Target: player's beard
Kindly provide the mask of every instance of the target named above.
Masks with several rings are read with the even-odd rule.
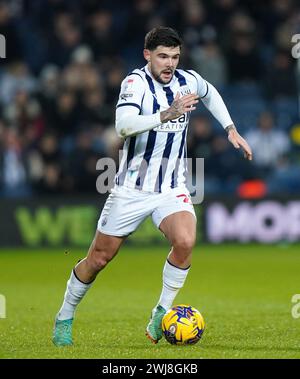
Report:
[[[151,70],[153,76],[156,81],[162,84],[168,84],[170,83],[172,79],[174,74],[174,70],[172,69],[165,69],[161,71],[160,74],[159,74],[153,70]],[[162,77],[166,72],[170,72],[169,73],[170,78],[164,80]]]

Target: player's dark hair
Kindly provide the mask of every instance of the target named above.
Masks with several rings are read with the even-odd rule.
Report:
[[[171,47],[177,47],[177,46],[181,47],[182,45],[182,41],[177,32],[173,29],[169,27],[166,27],[162,26],[153,29],[146,34],[144,48],[152,51],[156,49],[158,46]]]

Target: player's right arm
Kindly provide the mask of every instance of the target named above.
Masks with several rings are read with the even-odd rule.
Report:
[[[161,124],[160,115],[159,113],[148,115],[141,115],[143,98],[145,94],[146,87],[142,78],[138,75],[131,74],[126,77],[122,83],[116,111],[116,130],[119,137],[126,138],[153,129]]]
[[[129,75],[122,83],[119,99],[116,112],[116,130],[119,137],[125,138],[148,131],[162,124],[179,117],[185,113],[195,109],[194,105],[198,102],[198,95],[193,94],[189,94],[182,97],[178,93],[170,107],[164,111],[149,115],[141,115],[142,102],[145,92],[145,84],[142,78],[138,75]]]

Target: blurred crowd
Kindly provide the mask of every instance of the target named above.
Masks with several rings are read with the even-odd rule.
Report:
[[[300,32],[300,4],[295,0],[155,0],[39,0],[0,0],[0,33],[6,37],[6,59],[0,59],[0,196],[29,196],[47,194],[96,193],[96,161],[102,157],[112,157],[118,162],[122,141],[116,135],[114,128],[114,117],[121,81],[133,68],[145,66],[142,54],[145,33],[155,26],[166,25],[177,29],[184,41],[180,67],[194,69],[219,89],[237,127],[253,148],[254,161],[249,163],[230,145],[222,128],[201,105],[193,115],[189,130],[189,157],[205,157],[205,190],[207,194],[242,194],[252,190],[257,194],[300,194],[300,125],[298,109],[298,91],[299,73],[296,60],[291,55],[291,36]]]

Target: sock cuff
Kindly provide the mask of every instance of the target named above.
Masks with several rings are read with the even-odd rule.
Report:
[[[178,269],[181,270],[185,271],[190,269],[191,265],[190,265],[186,268],[181,268],[177,266],[172,263],[167,259],[166,262],[173,267]]]
[[[93,283],[95,279],[90,282],[87,283],[82,281],[77,275],[75,271],[75,268],[73,268],[72,272],[74,276],[81,284],[86,285],[91,285]]]
[[[177,267],[172,264],[167,260],[166,261],[163,272],[163,280],[164,284],[166,284],[170,287],[178,289],[182,287],[184,283],[189,271],[189,267],[185,269],[182,269]]]

